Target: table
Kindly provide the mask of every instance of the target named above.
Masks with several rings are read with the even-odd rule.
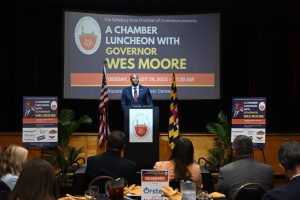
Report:
[[[87,164],[83,165],[75,172],[73,179],[72,190],[72,194],[75,195],[83,195],[86,188],[85,187],[85,175],[86,165]],[[208,193],[214,192],[215,191],[212,179],[212,177],[209,171],[203,167],[201,165],[201,171],[203,187],[202,189],[208,191]],[[137,185],[140,185],[140,179],[137,179]],[[140,177],[140,172],[137,172],[137,177]]]

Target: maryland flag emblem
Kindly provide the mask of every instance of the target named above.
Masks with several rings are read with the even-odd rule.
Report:
[[[169,128],[168,131],[169,145],[172,150],[174,148],[175,144],[179,138],[179,122],[178,111],[178,107],[177,92],[175,74],[173,70],[172,82],[171,89],[170,108]]]

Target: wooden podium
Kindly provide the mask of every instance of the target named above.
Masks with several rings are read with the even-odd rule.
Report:
[[[127,142],[125,148],[124,156],[125,158],[135,162],[138,170],[143,169],[152,169],[155,163],[155,162],[159,160],[159,107],[127,107],[124,111],[124,130],[127,138]]]

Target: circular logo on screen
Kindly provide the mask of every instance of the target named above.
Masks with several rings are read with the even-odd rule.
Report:
[[[57,102],[56,101],[52,101],[50,104],[50,106],[52,110],[56,110],[57,108]]]
[[[101,32],[100,27],[95,19],[91,17],[87,16],[83,17],[78,21],[76,25],[74,34],[77,47],[78,47],[81,52],[87,55],[90,55],[97,51],[100,45],[101,41]]]
[[[264,102],[260,102],[259,105],[259,109],[260,111],[264,111],[266,107],[265,103]]]

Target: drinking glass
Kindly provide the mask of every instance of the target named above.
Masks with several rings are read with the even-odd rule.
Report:
[[[110,180],[105,183],[105,189],[106,193],[109,197],[109,199],[114,200],[123,200],[123,195],[124,191],[123,188],[127,185],[127,181],[125,179],[121,178],[118,178],[114,180]]]
[[[96,196],[96,199],[99,194],[99,187],[94,185],[91,186],[87,189],[95,192],[95,198]]]
[[[86,200],[96,200],[96,192],[92,190],[89,189],[85,191],[85,196]]]
[[[181,180],[180,183],[180,190],[182,194],[182,200],[195,200],[196,198],[196,186],[195,182],[188,180],[187,181]]]

